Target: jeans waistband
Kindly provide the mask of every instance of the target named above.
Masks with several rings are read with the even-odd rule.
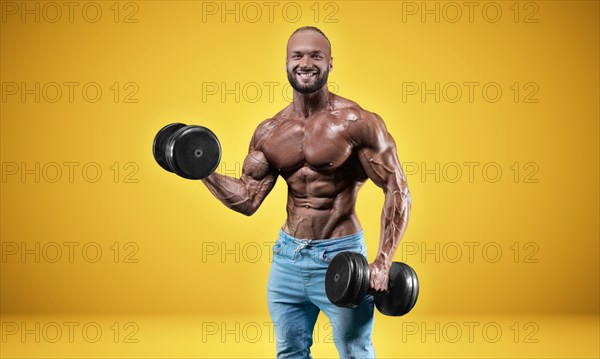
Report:
[[[349,235],[327,239],[303,239],[297,238],[288,234],[281,229],[280,228],[279,237],[283,242],[289,242],[297,244],[303,247],[309,246],[314,247],[336,246],[345,243],[349,243],[364,240],[364,230]]]

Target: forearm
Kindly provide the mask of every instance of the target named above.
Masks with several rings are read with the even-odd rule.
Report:
[[[256,208],[253,208],[250,193],[244,182],[240,179],[235,178],[219,174],[215,172],[209,176],[202,180],[211,193],[226,206],[236,211],[246,215],[250,215],[256,211]]]
[[[379,250],[374,261],[390,266],[392,262],[394,254],[407,227],[411,205],[411,196],[405,181],[402,185],[390,188],[386,188],[384,206],[381,218],[381,230]]]

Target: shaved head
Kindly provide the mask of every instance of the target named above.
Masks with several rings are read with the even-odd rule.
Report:
[[[312,26],[304,26],[297,29],[291,34],[289,39],[288,40],[288,45],[289,47],[289,42],[293,36],[297,34],[298,33],[308,31],[313,31],[317,33],[323,37],[326,41],[328,45],[329,49],[329,53],[331,53],[331,44],[328,38],[324,33],[323,31],[316,27]]]

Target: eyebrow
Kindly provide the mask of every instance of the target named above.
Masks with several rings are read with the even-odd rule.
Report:
[[[313,50],[315,51],[310,51],[307,53],[314,54],[324,54],[324,52],[320,50]],[[297,51],[292,51],[291,54],[300,54],[304,52],[302,51],[295,50]]]

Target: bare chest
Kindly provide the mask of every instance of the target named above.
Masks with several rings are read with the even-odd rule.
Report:
[[[283,171],[292,170],[305,165],[321,170],[334,169],[341,166],[351,155],[353,146],[349,138],[349,122],[337,119],[333,116],[323,116],[314,119],[302,120],[288,119],[282,121],[280,125],[276,127],[262,145],[263,152],[272,165]]]

